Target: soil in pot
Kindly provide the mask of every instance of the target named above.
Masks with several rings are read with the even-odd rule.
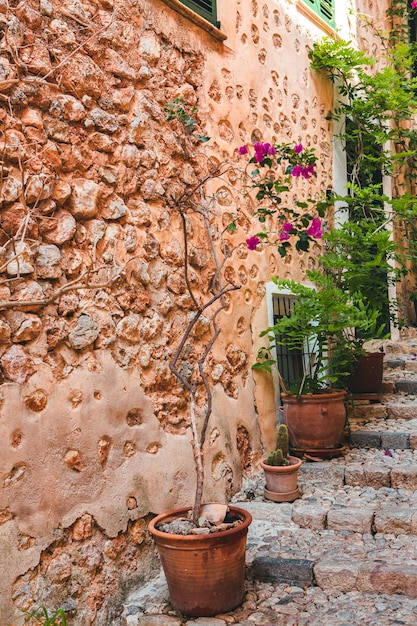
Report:
[[[168,586],[172,607],[185,614],[196,617],[211,616],[233,610],[242,603],[244,595],[246,544],[248,528],[252,520],[251,515],[246,511],[237,507],[230,507],[231,527],[215,532],[204,532],[204,534],[182,535],[161,531],[161,525],[174,522],[179,518],[185,518],[190,509],[180,509],[159,515],[150,522],[149,529],[157,545]]]

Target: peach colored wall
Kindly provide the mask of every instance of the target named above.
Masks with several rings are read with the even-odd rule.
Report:
[[[194,487],[186,405],[167,367],[188,311],[181,285],[181,232],[168,198],[194,181],[199,159],[188,162],[162,108],[180,94],[197,105],[204,130],[213,139],[203,148],[207,155],[239,165],[238,147],[255,139],[293,142],[316,147],[319,157],[318,177],[308,193],[321,193],[332,186],[332,128],[325,118],[334,98],[329,84],[309,70],[308,49],[324,32],[297,9],[297,1],[218,0],[224,42],[174,10],[177,2],[157,0],[30,0],[0,4],[0,16],[8,35],[0,55],[2,152],[7,160],[2,179],[0,321],[1,406],[0,597],[2,623],[19,623],[19,610],[42,604],[75,609],[73,624],[111,623],[124,590],[143,580],[158,566],[146,529],[146,515],[190,504]],[[305,268],[314,266],[319,247],[282,261],[273,249],[249,253],[243,240],[253,232],[249,222],[253,206],[229,182],[211,183],[211,192],[224,188],[215,210],[219,226],[227,221],[227,212],[240,210],[242,227],[229,240],[236,250],[225,271],[241,286],[221,315],[222,332],[208,364],[214,389],[214,410],[205,453],[207,500],[224,500],[237,491],[266,448],[273,445],[275,430],[274,392],[269,376],[253,376],[251,368],[259,344],[258,333],[267,324],[265,290],[272,273],[302,280]],[[102,288],[61,290],[70,282],[83,281],[86,267],[93,267]],[[203,294],[212,268],[202,261],[194,280]],[[367,1],[365,8],[372,12],[380,8]],[[300,198],[306,192],[297,184],[294,191]]]

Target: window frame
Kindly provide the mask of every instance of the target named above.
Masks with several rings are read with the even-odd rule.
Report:
[[[298,5],[300,9],[304,5],[308,10],[312,12],[321,20],[333,31],[334,31],[336,27],[335,4],[335,0],[298,0]],[[332,13],[330,17],[328,13]]]
[[[180,2],[218,28],[220,27],[220,23],[217,19],[217,0],[180,0]],[[210,10],[207,10],[204,5],[210,5]]]
[[[190,8],[181,0],[159,0],[178,14],[197,25],[200,28],[208,33],[212,37],[220,42],[224,42],[228,38],[226,34],[220,30],[220,21],[215,25]]]

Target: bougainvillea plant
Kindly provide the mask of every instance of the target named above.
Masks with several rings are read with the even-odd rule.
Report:
[[[285,143],[274,145],[268,143],[256,142],[250,149],[246,144],[239,148],[239,155],[250,157],[245,171],[250,181],[249,191],[255,191],[255,198],[262,205],[253,213],[263,227],[263,229],[247,239],[246,244],[250,250],[255,250],[261,242],[276,246],[281,257],[285,257],[291,247],[303,252],[308,251],[311,242],[321,238],[323,234],[323,219],[330,200],[309,198],[304,201],[298,200],[282,203],[289,198],[284,195],[289,193],[295,178],[305,180],[308,186],[316,175],[316,166],[317,158],[314,148],[306,148],[301,144],[293,145]]]

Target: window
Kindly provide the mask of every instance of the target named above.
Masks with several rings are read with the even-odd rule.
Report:
[[[216,0],[180,0],[183,4],[213,24],[219,27],[219,23],[217,21]]]
[[[276,354],[277,366],[288,389],[300,380],[306,371],[311,375],[312,362],[313,362],[310,346],[306,345],[304,351],[289,349],[284,343],[276,345],[275,350]],[[274,324],[281,318],[285,316],[291,316],[294,303],[297,297],[291,294],[277,293],[272,293],[272,323]],[[285,337],[279,336],[277,341],[285,341]]]
[[[321,18],[328,24],[333,28],[335,27],[335,21],[334,0],[302,0],[308,6]]]

